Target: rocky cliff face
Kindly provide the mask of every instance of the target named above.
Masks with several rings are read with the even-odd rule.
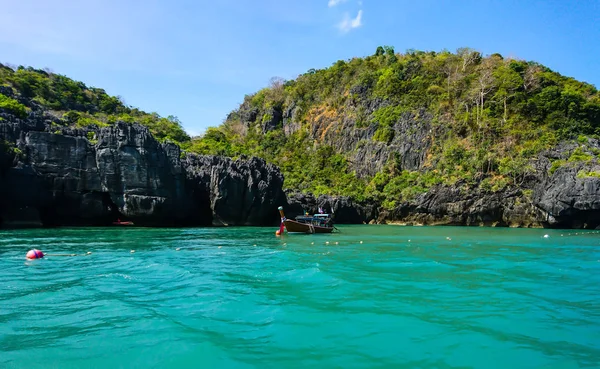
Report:
[[[393,137],[390,142],[381,142],[374,139],[379,123],[371,123],[366,127],[360,128],[355,116],[345,116],[332,119],[327,119],[325,114],[313,122],[312,137],[335,148],[339,152],[350,153],[351,169],[360,177],[371,177],[378,173],[391,159],[398,158],[402,168],[408,170],[417,170],[421,168],[424,162],[430,146],[431,134],[431,115],[423,112],[419,116],[409,113],[405,113],[392,125]],[[362,106],[363,111],[373,111],[386,105],[376,100],[366,106]]]
[[[227,225],[275,225],[278,221],[277,207],[282,204],[289,218],[306,212],[315,213],[319,207],[335,215],[336,223],[386,223],[511,226],[534,227],[593,228],[600,226],[600,166],[597,159],[600,143],[591,139],[584,143],[564,143],[538,156],[531,164],[533,169],[519,184],[512,184],[500,191],[486,191],[463,182],[450,186],[437,186],[409,201],[400,202],[394,210],[384,210],[378,203],[361,203],[347,197],[313,196],[294,192],[282,193],[283,177],[279,169],[256,158],[234,160],[212,156],[183,155],[176,145],[157,142],[144,126],[120,123],[104,128],[71,129],[30,100],[19,99],[32,110],[24,120],[0,110],[0,226],[89,225],[108,225],[118,218],[131,220],[140,225],[184,226]],[[424,113],[417,116],[406,114],[393,124],[394,138],[386,144],[373,140],[376,123],[359,129],[354,116],[337,117],[323,113],[313,123],[311,135],[343,152],[352,152],[352,165],[358,176],[370,176],[379,171],[393,154],[400,159],[402,169],[422,170],[431,146],[432,128],[431,117]],[[263,132],[281,126],[288,135],[299,127],[293,105],[284,112],[273,111],[264,121]],[[258,112],[249,110],[239,112],[247,120],[257,119]],[[570,160],[576,150],[588,156],[589,160]],[[380,107],[376,101],[362,108],[373,110]],[[561,164],[550,170],[558,159]]]
[[[537,227],[546,226],[545,213],[539,208],[519,190],[510,190],[498,192],[485,192],[478,190],[470,190],[464,186],[456,186],[442,186],[434,188],[413,201],[402,203],[392,211],[383,211],[378,219],[379,222],[393,221],[408,224],[451,225],[484,226]]]
[[[590,139],[584,145],[580,146],[579,150],[587,151],[588,160],[571,162],[561,166],[551,175],[544,171],[533,191],[532,202],[544,213],[544,224],[551,227],[562,228],[596,228],[600,226],[600,165],[596,160],[591,160],[600,150],[600,143],[594,139]],[[546,169],[551,167],[549,159],[567,159],[572,152],[577,149],[577,145],[562,145],[550,152],[539,161],[539,165]]]
[[[501,191],[495,192],[469,188],[468,184],[460,182],[452,186],[438,186],[419,196],[415,200],[402,203],[392,211],[382,211],[378,218],[378,222],[392,221],[410,224],[473,225],[523,227],[574,228],[594,229],[600,226],[600,165],[594,160],[590,160],[600,148],[599,141],[590,139],[582,146],[570,143],[559,144],[555,149],[540,154],[531,165],[534,170],[517,185],[512,185]],[[589,160],[568,160],[575,150],[582,150]],[[563,160],[562,164],[552,173],[552,161]]]
[[[553,149],[542,153],[529,164],[532,170],[517,183],[512,183],[500,191],[484,190],[460,181],[451,186],[436,185],[427,192],[408,201],[401,201],[394,210],[386,210],[376,203],[366,204],[358,203],[347,197],[315,196],[289,191],[287,197],[286,216],[292,217],[307,211],[314,214],[320,206],[334,213],[337,223],[382,223],[391,222],[414,224],[578,228],[594,228],[600,226],[600,166],[598,156],[600,145],[597,140],[590,139],[584,144],[562,143]],[[325,107],[316,108],[309,115],[307,125],[311,139],[331,146],[348,157],[352,170],[360,177],[372,177],[394,158],[399,164],[401,170],[417,171],[424,170],[435,138],[444,136],[446,127],[433,124],[433,117],[425,111],[417,113],[404,113],[392,125],[393,137],[388,143],[373,140],[379,124],[372,121],[365,126],[358,121],[387,105],[385,101],[365,97],[365,91],[352,91],[358,96],[356,101],[350,99],[344,109],[345,113]],[[281,115],[267,115],[274,118],[262,127],[263,132],[281,126],[286,135],[292,135],[302,127],[296,102],[291,102]],[[243,103],[237,112],[242,122],[251,127],[262,115],[258,108]],[[568,160],[577,147],[592,159],[587,161]],[[552,162],[560,160],[564,163],[555,171],[551,171]],[[359,118],[359,110],[364,117]]]
[[[188,185],[200,192],[208,194],[209,205],[213,215],[213,225],[267,225],[276,223],[278,216],[277,207],[285,202],[285,196],[282,190],[283,177],[277,168],[271,165],[267,165],[262,159],[254,158],[234,161],[223,157],[187,155],[183,160]]]
[[[109,225],[118,218],[132,220],[138,225],[185,226],[216,225],[270,225],[278,222],[277,207],[286,200],[282,190],[283,177],[277,168],[259,159],[237,160],[208,156],[182,155],[177,145],[158,143],[144,126],[121,123],[99,129],[75,129],[57,126],[51,116],[40,110],[34,110],[27,119],[19,119],[9,114],[1,113],[0,132],[0,226],[83,225]]]
[[[358,118],[357,114],[340,114],[337,110],[325,107],[314,110],[311,117],[310,132],[311,138],[318,142],[332,146],[336,151],[343,153],[350,153],[349,157],[352,170],[360,177],[372,177],[384,167],[390,159],[398,158],[403,169],[412,170],[419,170],[424,163],[431,144],[432,115],[422,110],[419,114],[404,113],[392,127],[393,137],[390,142],[380,142],[373,139],[379,125],[373,121],[364,127],[357,123]],[[245,125],[249,127],[260,120],[261,116],[268,118],[261,122],[261,128],[263,133],[282,127],[285,134],[289,136],[300,129],[301,125],[296,106],[293,102],[283,113],[270,107],[263,116],[257,108],[246,102],[240,106],[237,112],[237,116]],[[361,111],[361,115],[368,116],[378,109],[389,105],[380,99],[370,100],[364,97],[356,102],[348,102],[346,109],[350,111]]]

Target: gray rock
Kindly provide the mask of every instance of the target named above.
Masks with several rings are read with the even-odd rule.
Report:
[[[146,127],[120,122],[112,126],[94,130],[66,128],[60,134],[50,133],[42,115],[22,120],[11,117],[0,122],[0,141],[6,143],[0,151],[0,223],[4,226],[45,225],[107,225],[118,218],[132,220],[137,224],[166,226],[181,225],[268,225],[277,224],[278,218],[277,206],[285,200],[282,190],[283,177],[278,169],[257,158],[234,161],[224,158],[181,155],[179,148],[172,144],[162,144],[155,140]],[[86,138],[90,131],[98,141],[93,144]]]
[[[282,127],[282,122],[283,116],[280,108],[274,107],[270,107],[263,116],[262,121],[262,130],[263,134],[274,130]]]
[[[389,220],[406,223],[437,225],[497,226],[528,227],[540,227],[543,223],[543,214],[517,189],[509,189],[498,192],[487,192],[476,189],[469,189],[463,182],[453,186],[437,186],[412,201],[403,203],[391,212],[382,212],[378,222],[385,222]]]
[[[282,190],[283,176],[275,166],[266,164],[264,160],[253,157],[248,160],[232,160],[224,157],[187,155],[184,160],[188,182],[199,191],[208,194],[208,199],[213,215],[212,224],[217,225],[270,225],[275,224],[279,221],[277,207],[286,200]]]
[[[380,142],[373,139],[380,124],[372,119],[370,114],[380,108],[387,106],[387,102],[376,99],[369,102],[366,107],[361,105],[369,125],[365,127],[357,126],[357,116],[352,115],[335,118],[328,117],[325,113],[312,125],[310,133],[312,138],[335,148],[337,152],[347,153],[349,157],[350,167],[360,178],[373,176],[378,172],[390,161],[398,157],[403,169],[412,170],[419,170],[423,165],[430,146],[432,125],[431,124],[432,116],[424,111],[418,114],[404,113],[392,127],[394,134],[393,139],[388,143]],[[289,134],[299,129],[298,123],[288,122],[283,129]]]
[[[589,177],[585,176],[578,177],[578,172],[600,172],[600,165],[591,163],[579,163],[558,168],[552,176],[547,177],[536,189],[533,202],[545,213],[547,225],[559,228],[597,228],[600,224],[600,178],[593,176]]]

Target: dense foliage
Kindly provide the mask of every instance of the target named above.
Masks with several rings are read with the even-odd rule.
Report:
[[[127,106],[117,97],[108,95],[104,90],[99,88],[87,87],[84,83],[75,81],[62,75],[53,73],[49,71],[20,66],[14,69],[0,64],[0,86],[11,88],[16,94],[26,101],[30,100],[61,118],[62,123],[67,125],[84,126],[95,125],[100,127],[113,124],[117,121],[136,122],[148,126],[152,133],[160,140],[169,140],[179,143],[186,143],[191,139],[182,128],[177,118],[171,116],[164,118],[155,113],[150,114]],[[22,118],[26,117],[28,107],[13,98],[0,93],[0,110],[6,111]]]
[[[203,137],[192,141],[190,151],[235,156],[258,155],[280,166],[286,178],[285,187],[318,193],[354,195],[358,198],[376,197],[389,207],[425,191],[433,185],[464,180],[485,190],[496,191],[510,185],[519,185],[532,168],[529,162],[536,154],[562,141],[600,134],[600,95],[594,86],[561,75],[538,63],[504,58],[497,53],[486,57],[471,49],[463,48],[455,52],[426,52],[410,50],[403,54],[397,53],[390,47],[379,47],[374,55],[334,63],[330,68],[311,70],[292,81],[274,80],[269,87],[247,96],[243,104],[221,126],[209,129]],[[403,114],[412,113],[418,116],[424,112],[433,116],[434,130],[431,137],[434,141],[426,163],[417,173],[402,170],[393,157],[383,170],[372,178],[358,178],[352,170],[350,150],[336,150],[316,132],[315,127],[327,125],[327,129],[334,129],[345,118],[353,118],[356,130],[376,129],[370,140],[388,144],[394,139],[394,126]],[[286,117],[286,125],[297,124],[301,128],[285,133],[282,115],[291,111]]]
[[[14,99],[6,96],[0,93],[0,109],[7,111],[11,113],[20,118],[24,118],[27,114],[27,110],[25,106]]]

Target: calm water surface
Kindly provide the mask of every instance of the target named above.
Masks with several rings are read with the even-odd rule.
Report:
[[[567,368],[600,367],[600,233],[540,230],[442,227],[340,226],[341,233],[328,235],[287,235],[277,239],[274,228],[166,229],[131,228],[0,231],[0,368],[457,368]],[[92,253],[88,256],[49,256],[43,260],[25,261],[25,253],[34,246],[49,254]]]

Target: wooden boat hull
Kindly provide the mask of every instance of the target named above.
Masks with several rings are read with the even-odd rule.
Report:
[[[323,227],[315,225],[303,223],[288,219],[283,222],[288,233],[310,233],[308,234],[317,233],[330,233],[333,231],[333,227]]]

